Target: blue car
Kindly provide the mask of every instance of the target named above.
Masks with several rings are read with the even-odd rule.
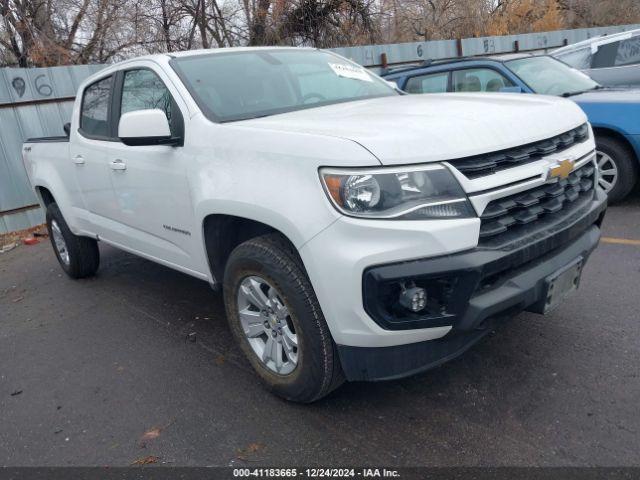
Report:
[[[506,56],[462,59],[443,61],[425,62],[421,65],[385,73],[384,78],[397,84],[400,89],[412,94],[458,92],[491,92],[534,93],[567,97],[576,102],[586,113],[595,133],[601,186],[608,193],[610,204],[619,201],[630,193],[637,181],[640,170],[640,91],[602,87],[584,74],[549,56],[537,56],[525,54],[515,54]],[[526,128],[526,125],[514,125],[514,128]]]

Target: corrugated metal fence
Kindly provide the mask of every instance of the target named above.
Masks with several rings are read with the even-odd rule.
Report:
[[[73,101],[78,85],[91,74],[101,69],[99,65],[38,69],[0,69],[0,234],[30,227],[43,222],[43,214],[36,204],[36,199],[29,185],[21,159],[21,145],[28,137],[63,135],[63,123],[70,121]],[[623,26],[570,30],[505,36],[339,48],[332,50],[374,70],[379,70],[381,66],[416,62],[420,60],[550,49],[594,37],[639,28],[640,24]]]
[[[28,181],[21,159],[21,147],[24,140],[31,137],[63,135],[63,125],[70,120],[73,101],[79,84],[90,75],[104,67],[98,65],[25,69],[6,68],[0,70],[0,234],[31,227],[43,222],[43,212],[36,207],[37,201]]]
[[[640,28],[640,24],[607,27],[567,30],[493,37],[485,37],[406,43],[338,48],[332,50],[367,67],[377,71],[386,64],[393,65],[423,61],[429,59],[441,59],[515,52],[520,51],[545,51],[591,38]]]

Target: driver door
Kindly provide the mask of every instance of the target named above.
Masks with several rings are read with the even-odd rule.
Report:
[[[105,153],[110,172],[110,178],[117,207],[116,218],[120,229],[108,240],[165,264],[197,273],[202,273],[202,266],[196,264],[196,247],[193,232],[197,229],[187,176],[187,159],[182,146],[127,146],[119,141],[105,147]],[[172,94],[158,74],[149,67],[130,69],[120,72],[116,80],[115,117],[119,123],[120,116],[128,112],[150,109],[159,109],[165,112],[170,125],[172,136],[184,137],[184,117]]]

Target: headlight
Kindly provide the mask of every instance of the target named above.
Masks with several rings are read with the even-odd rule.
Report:
[[[324,168],[319,171],[326,192],[334,206],[343,213],[350,216],[369,218],[414,220],[448,218],[467,218],[476,216],[461,186],[446,167],[437,164],[419,167],[376,169],[355,171],[342,169]]]

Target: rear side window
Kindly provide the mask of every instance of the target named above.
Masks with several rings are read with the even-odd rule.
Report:
[[[618,47],[620,42],[612,42],[604,45],[600,45],[596,53],[593,55],[592,68],[598,69],[599,68],[608,68],[613,66],[617,56]]]
[[[449,72],[434,73],[436,74],[423,75],[412,77],[408,80],[404,90],[409,93],[415,94],[430,93],[442,93],[447,92]]]
[[[469,69],[454,71],[452,80],[453,92],[499,92],[501,88],[514,86],[511,81],[495,70],[488,68],[479,68],[475,69]]]
[[[121,115],[129,112],[150,109],[160,109],[165,113],[170,126],[172,135],[178,135],[178,130],[181,125],[181,116],[177,107],[168,89],[159,77],[153,71],[146,69],[125,71],[122,90],[121,107]]]
[[[640,35],[626,40],[621,41],[618,48],[615,60],[615,66],[622,66],[638,64],[640,63]]]
[[[111,97],[112,85],[113,77],[108,77],[91,85],[85,89],[82,102],[80,120],[80,128],[85,135],[95,137],[104,137],[106,138],[110,136],[109,120]]]

